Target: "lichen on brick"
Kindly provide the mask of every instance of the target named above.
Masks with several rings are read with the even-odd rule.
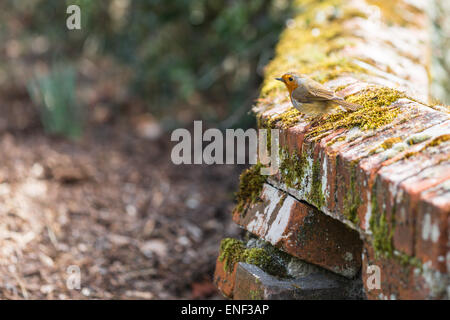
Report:
[[[423,147],[418,150],[414,151],[406,152],[398,161],[412,157],[417,155],[429,148],[435,147],[440,145],[440,144],[450,140],[450,134],[443,134],[445,135],[438,136],[434,138],[430,141],[426,143]]]

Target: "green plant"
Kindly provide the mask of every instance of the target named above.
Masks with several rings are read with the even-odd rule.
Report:
[[[62,65],[55,65],[52,69],[50,73],[44,76],[37,76],[28,83],[28,91],[33,101],[39,109],[40,117],[43,125],[46,132],[71,138],[77,138],[82,134],[83,124],[83,116],[81,106],[77,103],[75,95],[75,72],[73,67],[65,67]]]
[[[4,12],[18,16],[23,23],[22,36],[42,36],[50,42],[49,55],[62,56],[75,62],[84,55],[109,55],[131,67],[133,76],[129,89],[144,100],[153,114],[175,120],[174,113],[189,111],[211,122],[223,122],[226,127],[231,127],[239,121],[254,122],[253,118],[247,113],[257,95],[263,68],[273,54],[273,49],[288,17],[294,14],[290,0],[178,0],[166,1],[150,0],[146,1],[132,0],[91,1],[87,0],[35,0],[26,5],[19,1],[6,0],[0,6]],[[81,30],[69,31],[65,28],[66,10],[68,4],[78,4],[81,9]]]

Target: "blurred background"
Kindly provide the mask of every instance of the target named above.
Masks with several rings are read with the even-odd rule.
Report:
[[[254,126],[254,118],[249,113],[262,79],[263,68],[273,55],[273,49],[286,22],[294,13],[289,0],[171,0],[108,0],[102,1],[22,0],[2,0],[0,7],[0,298],[23,299],[113,298],[118,299],[137,299],[220,298],[211,281],[220,240],[224,237],[236,235],[239,231],[230,221],[239,174],[243,168],[239,166],[174,166],[170,159],[170,133],[174,128],[192,126],[192,120],[204,120],[204,126],[226,128]],[[67,30],[67,6],[75,4],[81,8],[81,30]],[[69,290],[66,283],[70,266],[80,267],[80,289]]]

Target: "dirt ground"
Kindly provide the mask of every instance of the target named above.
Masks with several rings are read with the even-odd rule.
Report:
[[[0,298],[5,299],[214,299],[221,298],[211,282],[220,241],[223,237],[236,235],[240,231],[231,222],[231,210],[241,168],[234,166],[175,166],[170,161],[171,143],[168,133],[151,139],[142,134],[134,119],[136,115],[119,112],[110,117],[102,108],[92,113],[98,118],[90,121],[82,140],[75,142],[46,135],[39,123],[38,115],[23,88],[17,91],[3,90],[0,95]],[[76,267],[80,270],[81,289],[68,289],[67,282]]]

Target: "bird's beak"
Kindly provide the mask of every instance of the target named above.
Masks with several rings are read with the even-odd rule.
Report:
[[[276,78],[274,79],[282,82],[283,82],[285,81],[281,78]]]

